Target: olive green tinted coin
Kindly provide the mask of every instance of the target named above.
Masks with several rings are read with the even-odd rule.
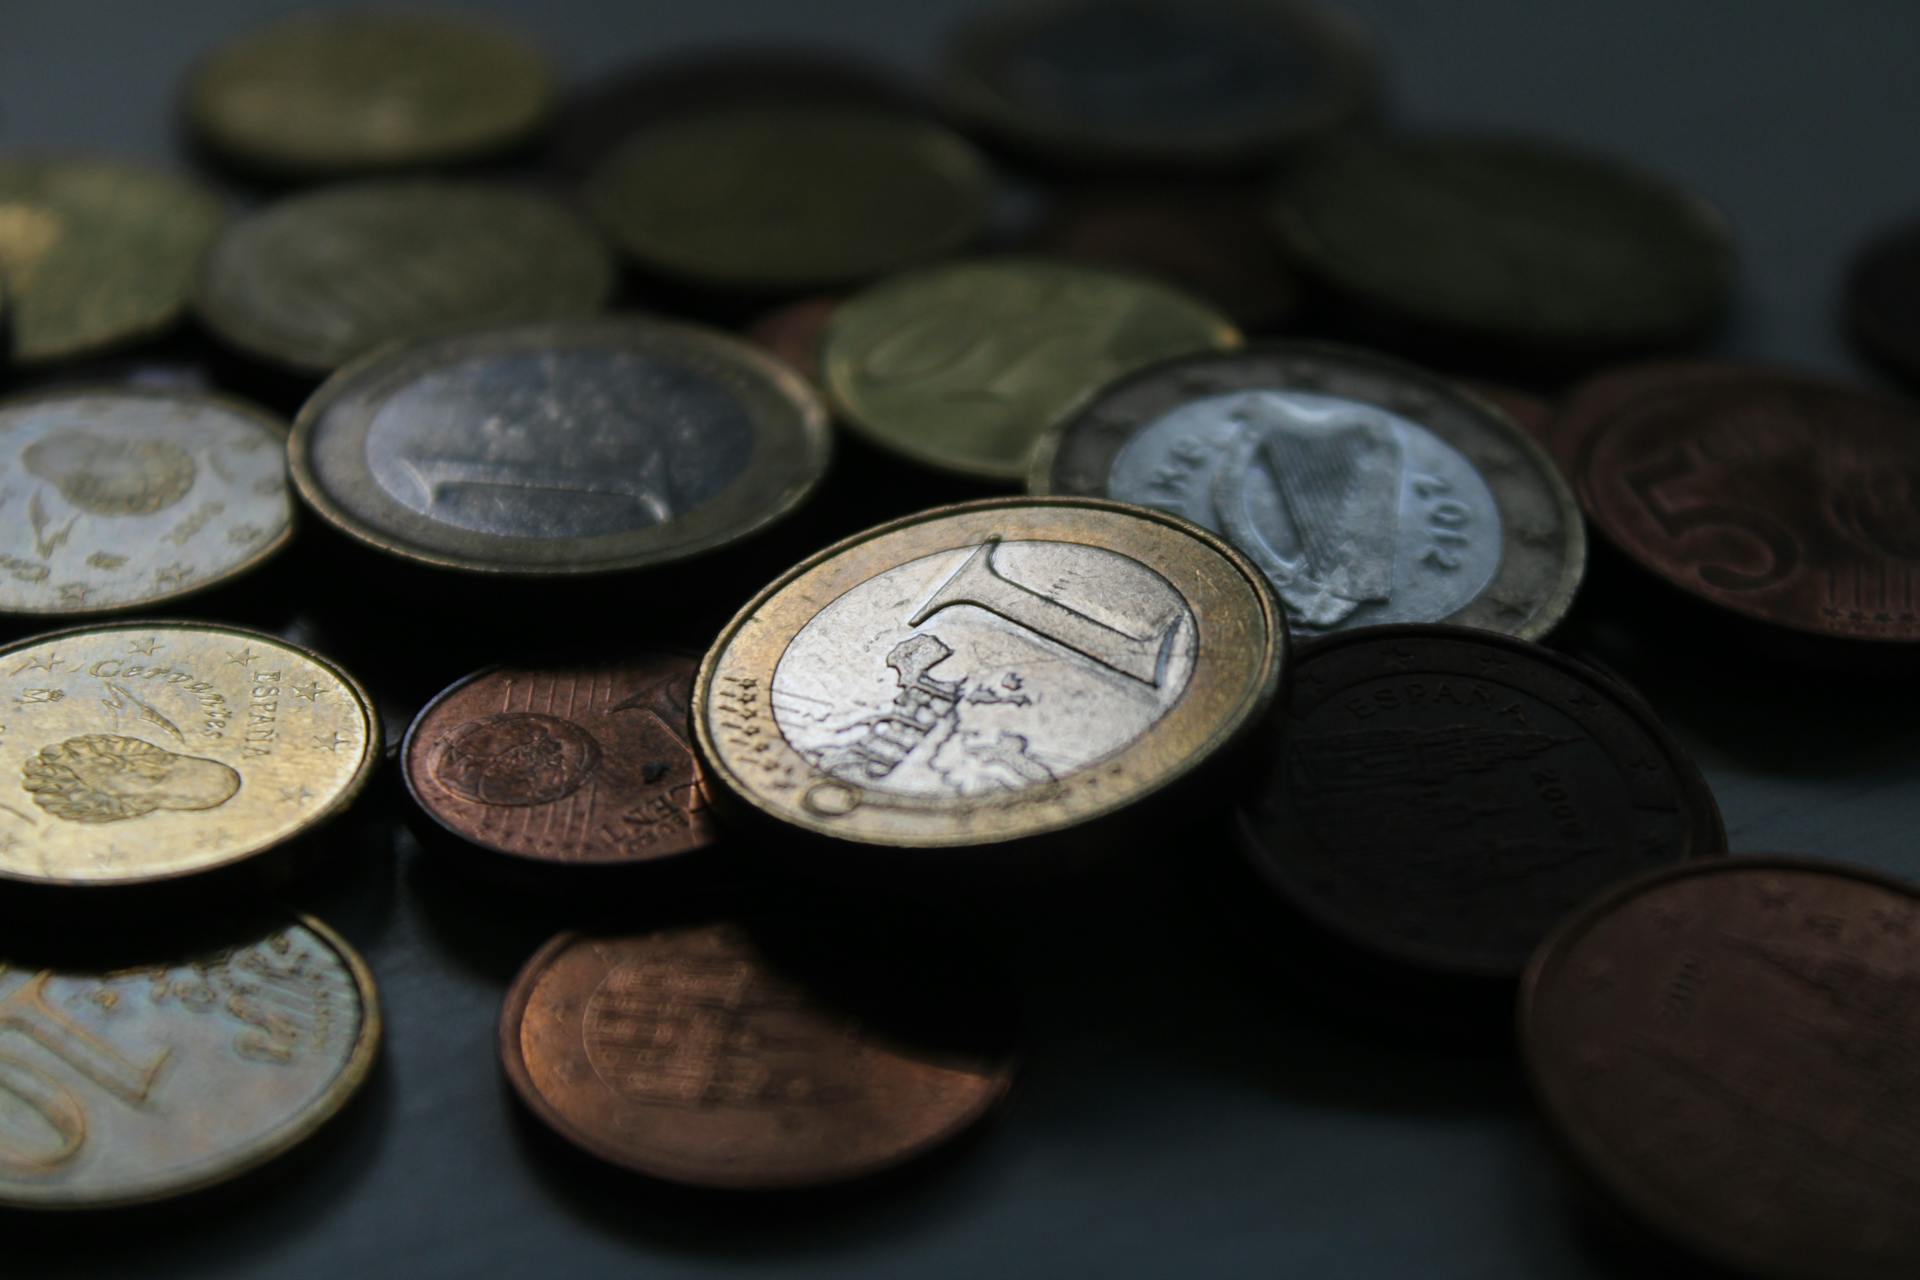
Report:
[[[413,561],[472,572],[550,576],[634,569],[677,561],[746,537],[785,516],[810,494],[825,471],[830,445],[826,409],[801,375],[741,340],[698,326],[614,316],[448,335],[386,350],[347,367],[319,388],[297,418],[289,453],[301,497],[345,533],[379,550]]]
[[[286,544],[291,534],[292,500],[286,477],[286,427],[263,412],[235,400],[189,392],[104,388],[58,392],[0,401],[0,472],[12,494],[0,504],[0,612],[69,617],[155,605],[219,584],[259,564]]]
[[[549,200],[523,191],[475,183],[403,180],[332,188],[285,199],[232,224],[207,256],[194,302],[200,316],[224,341],[250,354],[306,372],[324,373],[389,342],[447,329],[558,318],[599,310],[615,286],[617,270],[611,255],[589,227]]]
[[[292,176],[327,176],[457,162],[492,154],[530,137],[552,107],[553,82],[546,61],[508,33],[469,20],[438,16],[359,12],[298,16],[247,34],[220,48],[197,67],[186,89],[186,113],[199,139],[222,156],[245,167]]]
[[[195,273],[224,216],[218,200],[198,187],[166,173],[102,160],[16,157],[0,159],[0,274],[10,300],[11,358],[20,363],[54,360],[88,354],[158,334],[179,318],[191,293]]]
[[[344,1107],[365,1083],[375,1062],[382,1030],[376,987],[364,961],[339,936],[310,916],[227,927],[213,946],[180,953],[151,942],[113,956],[114,964],[40,963],[10,946],[0,961],[0,1004],[7,1033],[0,1048],[0,1207],[34,1209],[96,1209],[162,1200],[227,1181],[282,1155],[309,1137]]]
[[[1470,135],[1357,139],[1320,147],[1280,182],[1273,208],[1278,228],[1302,267],[1344,299],[1386,320],[1455,337],[1492,340],[1538,350],[1603,350],[1651,346],[1685,340],[1708,327],[1727,302],[1734,258],[1727,227],[1712,207],[1664,181],[1607,157],[1543,141]]]
[[[971,260],[921,269],[880,283],[843,304],[834,315],[823,350],[824,375],[833,400],[849,425],[882,447],[933,467],[976,477],[1015,481],[1024,476],[1034,444],[1094,390],[1124,374],[1165,357],[1238,346],[1241,338],[1230,320],[1205,302],[1144,277],[1039,258],[1008,257]]]
[[[663,121],[636,135],[605,160],[588,182],[587,197],[595,217],[628,254],[649,268],[714,286],[752,289],[815,286],[859,280],[956,251],[981,232],[991,197],[991,176],[977,151],[960,136],[923,119],[840,108],[738,108]]]

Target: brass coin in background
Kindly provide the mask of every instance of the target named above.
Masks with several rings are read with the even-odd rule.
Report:
[[[151,621],[110,624],[38,636],[0,648],[0,704],[7,730],[0,738],[0,878],[54,885],[112,886],[172,879],[233,864],[283,843],[344,810],[363,788],[378,757],[378,726],[366,694],[351,677],[316,654],[256,632],[207,623]]]
[[[293,476],[302,499],[342,531],[377,550],[419,563],[480,573],[547,576],[637,569],[679,561],[750,536],[789,514],[809,496],[825,472],[831,446],[825,407],[803,377],[742,339],[702,327],[639,317],[604,317],[444,335],[380,352],[340,371],[314,394],[296,418],[290,448]]]
[[[238,350],[299,371],[321,375],[386,344],[452,328],[552,319],[597,311],[612,294],[618,271],[611,253],[586,224],[543,196],[481,183],[413,179],[351,184],[288,197],[233,223],[206,257],[195,296],[196,311],[219,338]]]
[[[777,1190],[841,1182],[880,1172],[931,1152],[979,1123],[1007,1094],[1015,1071],[1008,1047],[953,1021],[974,1021],[968,1010],[893,950],[843,985],[811,981],[805,958],[786,957],[741,925],[727,921],[624,936],[560,935],[529,960],[506,996],[499,1041],[506,1075],[531,1111],[568,1140],[609,1162],[667,1181],[714,1188]],[[846,986],[880,998],[851,1000]],[[927,1026],[934,1009],[944,1025]]]
[[[467,161],[500,152],[528,139],[550,113],[553,94],[552,73],[542,56],[508,32],[468,18],[364,11],[297,15],[241,36],[214,51],[193,70],[185,89],[185,114],[198,139],[223,158],[248,169],[294,178],[314,178]]]
[[[409,792],[427,814],[457,836],[494,851],[550,863],[602,865],[645,862],[699,850],[718,838],[708,804],[707,783],[692,744],[690,700],[697,659],[676,653],[635,653],[614,664],[496,668],[475,674],[442,693],[419,714],[401,747],[401,769]]]
[[[195,392],[102,388],[52,392],[0,401],[0,470],[12,477],[15,497],[0,506],[0,613],[73,616],[158,605],[219,584],[260,565],[291,539],[293,506],[286,471],[286,427],[265,412],[239,401]]]
[[[1035,443],[1094,391],[1122,375],[1166,357],[1239,346],[1239,333],[1225,315],[1197,299],[1148,277],[1050,259],[1018,256],[967,260],[920,269],[881,282],[842,304],[829,327],[823,355],[827,388],[846,423],[882,448],[938,469],[987,480],[1024,478]]]
[[[201,260],[218,231],[224,214],[217,198],[186,180],[163,172],[98,158],[29,156],[0,157],[0,275],[11,303],[9,356],[15,363],[36,363],[81,356],[158,335],[177,321],[187,304]]]
[[[1156,512],[1082,499],[999,499],[942,508],[882,525],[812,555],[762,592],[725,627],[702,663],[693,703],[699,747],[719,783],[747,804],[784,823],[837,839],[905,848],[982,845],[1054,832],[1115,812],[1190,774],[1255,722],[1276,694],[1287,640],[1276,603],[1257,570],[1224,543],[1185,522]]]
[[[10,949],[0,959],[0,1003],[9,1030],[0,1075],[10,1105],[0,1116],[0,1206],[17,1209],[98,1209],[159,1201],[231,1180],[288,1152],[337,1114],[365,1084],[379,1050],[381,1019],[375,983],[363,960],[336,933],[309,916],[262,927],[251,923],[223,944],[197,954],[124,954],[113,968],[89,969],[62,962],[45,968]]]
[[[980,154],[960,136],[925,118],[831,106],[758,106],[671,118],[643,129],[607,157],[586,184],[586,203],[607,234],[642,267],[724,290],[796,289],[857,281],[957,251],[978,235],[985,225],[992,194],[991,176]]]

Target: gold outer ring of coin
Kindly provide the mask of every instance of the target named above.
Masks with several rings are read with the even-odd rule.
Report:
[[[326,672],[349,694],[365,729],[365,747],[359,762],[334,795],[322,806],[305,814],[304,821],[272,842],[247,844],[223,856],[180,869],[154,874],[133,874],[108,878],[83,878],[23,874],[0,866],[0,880],[68,889],[105,890],[169,882],[232,867],[304,837],[350,808],[367,786],[381,759],[382,728],[372,699],[361,683],[331,660],[307,648],[264,632],[220,623],[166,618],[119,620],[40,633],[0,646],[0,675],[4,675],[7,658],[26,650],[71,639],[117,633],[186,631],[240,641],[243,652],[253,644],[265,644],[299,657]],[[240,731],[245,729],[245,707],[235,707],[234,717]]]
[[[234,1181],[283,1157],[316,1134],[344,1110],[366,1084],[376,1064],[385,1031],[377,984],[363,956],[337,932],[314,916],[302,914],[291,918],[335,951],[351,975],[361,1003],[360,1031],[348,1059],[321,1095],[289,1121],[262,1141],[246,1159],[213,1170],[202,1176],[164,1189],[140,1194],[93,1200],[10,1201],[0,1192],[0,1207],[68,1213],[121,1209],[173,1200]]]
[[[1164,791],[1251,731],[1279,692],[1288,640],[1281,608],[1260,570],[1223,539],[1179,517],[1156,510],[1094,498],[1012,497],[961,503],[897,519],[843,540],[804,559],[753,598],[720,632],[697,672],[692,701],[697,749],[726,796],[776,820],[831,839],[902,848],[974,847],[1053,834],[1112,814]],[[757,788],[715,732],[714,691],[721,682],[752,682],[752,689],[770,692],[777,667],[797,632],[840,596],[886,571],[924,557],[995,539],[1075,542],[1124,555],[1162,575],[1196,618],[1196,665],[1185,691],[1146,732],[1122,748],[1058,780],[1024,789],[1010,805],[969,811],[963,823],[937,809],[867,804],[855,787],[818,773],[785,738],[764,693],[754,694],[752,709],[725,712],[750,733],[753,772],[780,781],[797,798],[783,803]],[[1257,650],[1241,689],[1227,691],[1213,662],[1250,645]],[[1153,552],[1188,543],[1213,555],[1218,565],[1184,574]],[[1243,615],[1225,620],[1223,637],[1204,621],[1210,602],[1193,599],[1204,592],[1218,609],[1240,594]],[[1048,528],[1063,521],[1078,528]]]
[[[254,403],[221,393],[91,383],[0,398],[0,415],[42,403],[95,395],[207,404],[251,422],[270,433],[283,453],[290,429],[285,421]],[[41,610],[0,608],[0,617],[56,619],[106,618],[117,614],[169,605],[215,589],[256,570],[281,553],[294,537],[298,517],[289,479],[287,495],[287,522],[278,536],[223,573],[174,592],[155,595],[137,601],[115,605]]]

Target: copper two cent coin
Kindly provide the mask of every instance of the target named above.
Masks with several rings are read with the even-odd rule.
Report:
[[[643,654],[620,662],[594,666],[494,668],[475,674],[446,690],[422,711],[405,740],[402,757],[406,786],[425,812],[454,834],[493,851],[543,862],[607,864],[650,861],[704,848],[715,839],[703,772],[690,746],[689,701],[696,659],[676,654]]]
[[[1565,926],[1534,956],[1519,1005],[1523,1044],[1537,1098],[1577,1162],[1640,1218],[1693,1250],[1752,1275],[1830,1280],[1920,1275],[1920,1088],[1914,1067],[1920,1036],[1920,894],[1914,886],[1838,865],[1775,858],[1743,858],[1691,865],[1624,885]]]
[[[529,961],[506,998],[500,1045],[507,1075],[530,1109],[567,1139],[607,1161],[665,1180],[714,1188],[774,1189],[840,1182],[887,1169],[939,1147],[982,1119],[1006,1094],[1013,1074],[1006,1052],[964,1043],[944,1034],[898,1036],[866,1006],[809,981],[742,925],[719,922],[628,936],[559,935]],[[924,989],[909,1003],[928,1003]]]

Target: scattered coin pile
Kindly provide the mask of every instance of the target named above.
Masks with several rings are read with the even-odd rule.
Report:
[[[1247,932],[1416,1015],[1513,1001],[1538,1106],[1575,1163],[1642,1221],[1699,1254],[1766,1274],[1886,1276],[1919,1269],[1920,906],[1914,889],[1829,860],[1731,856],[1714,795],[1646,700],[1554,644],[1593,557],[1628,591],[1748,642],[1909,663],[1920,632],[1920,415],[1907,403],[1786,371],[1675,356],[1714,330],[1736,277],[1727,222],[1669,178],[1547,139],[1404,133],[1381,125],[1372,47],[1347,21],[1295,3],[1060,0],[990,12],[953,35],[931,92],[860,65],[759,51],[648,65],[569,97],[517,37],[458,18],[364,12],[287,20],[214,49],[183,86],[184,117],[215,186],[97,156],[0,155],[0,617],[0,885],[74,922],[45,956],[23,930],[0,962],[0,1206],[95,1207],[162,1199],[230,1178],[300,1143],[367,1080],[381,1032],[373,975],[326,925],[264,907],[385,772],[435,858],[582,907],[512,984],[499,1027],[504,1073],[531,1113],[585,1151],[662,1180],[720,1188],[792,1188],[870,1175],[972,1128],[1014,1087],[1013,997],[934,934],[966,925],[965,884],[1024,874],[1087,876],[1198,795],[1222,820],[1162,852],[1215,867]],[[1849,325],[1876,359],[1920,370],[1920,237],[1909,227],[1870,245],[1850,281]],[[70,903],[138,903],[161,891],[208,904],[198,941],[118,934],[94,956]],[[322,650],[378,627],[392,663],[370,692]],[[924,927],[903,903],[930,884],[964,889]],[[845,920],[853,878],[900,894]]]

